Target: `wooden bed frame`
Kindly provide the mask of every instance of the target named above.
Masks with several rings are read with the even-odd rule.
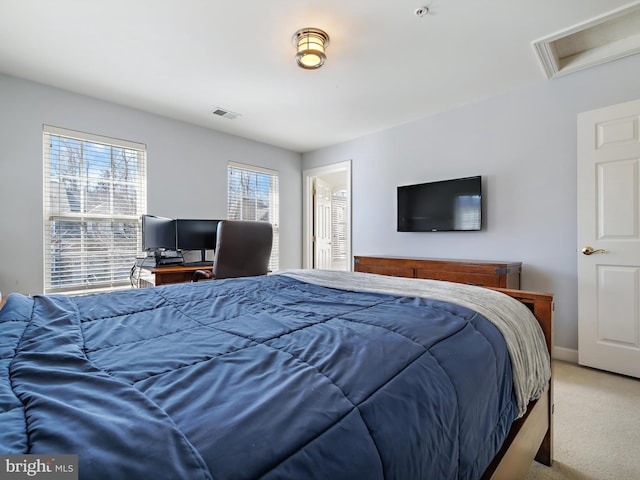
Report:
[[[551,466],[553,459],[553,374],[547,388],[539,400],[530,403],[524,416],[514,423],[501,449],[496,456],[481,478],[485,480],[511,480],[524,478],[529,470],[534,459],[544,465]],[[547,347],[550,354],[552,346],[552,323],[553,295],[526,291],[494,288],[524,303],[533,313],[540,325],[544,334]]]

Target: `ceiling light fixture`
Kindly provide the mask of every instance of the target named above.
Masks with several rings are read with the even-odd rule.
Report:
[[[322,66],[326,59],[325,50],[329,43],[329,37],[327,33],[317,28],[304,28],[295,33],[292,40],[297,49],[296,60],[300,67],[306,69],[316,69]]]

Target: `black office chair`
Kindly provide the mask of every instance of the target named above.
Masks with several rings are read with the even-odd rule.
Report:
[[[203,279],[217,279],[263,275],[268,273],[268,266],[272,248],[273,238],[273,231],[272,226],[269,222],[223,220],[218,224],[216,246],[212,271],[198,270],[193,274],[192,280],[196,282]]]

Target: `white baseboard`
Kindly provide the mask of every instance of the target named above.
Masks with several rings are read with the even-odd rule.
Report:
[[[552,358],[555,359],[572,363],[577,364],[578,362],[578,352],[577,350],[561,347],[554,346],[552,349]]]

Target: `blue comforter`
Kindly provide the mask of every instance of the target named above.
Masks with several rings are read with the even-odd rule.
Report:
[[[503,338],[492,324],[475,312],[453,304],[430,300],[343,291],[305,283],[283,275],[173,285],[83,297],[11,295],[0,315],[0,453],[78,454],[80,479],[242,479],[470,479],[479,478],[502,443],[517,412],[513,394],[510,361]]]

